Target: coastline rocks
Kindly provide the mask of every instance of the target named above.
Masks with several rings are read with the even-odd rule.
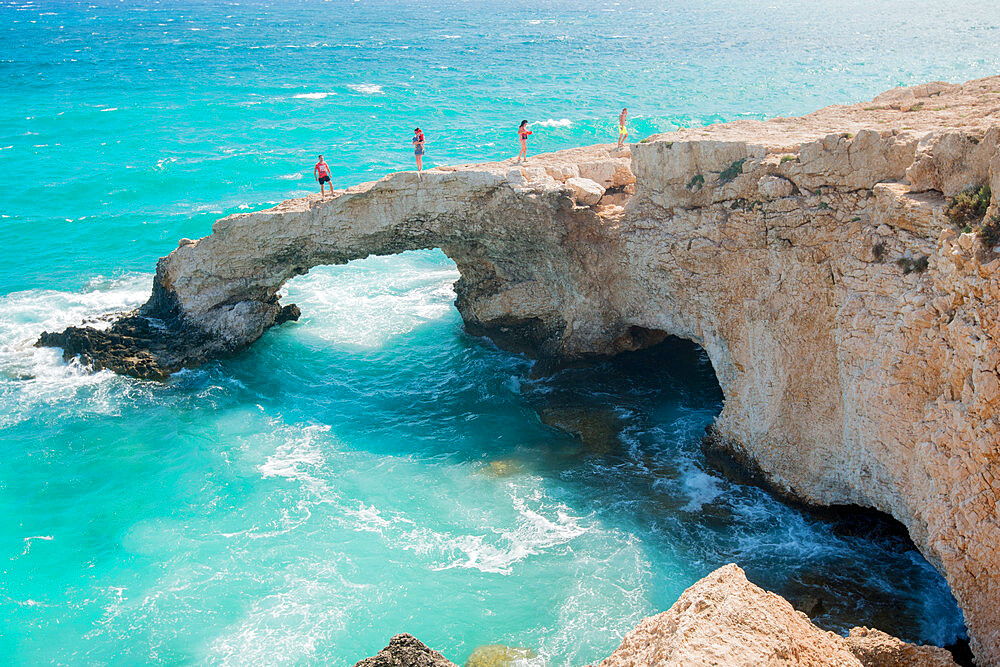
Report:
[[[301,311],[297,305],[293,304],[290,304],[282,307],[276,316],[274,324],[279,325],[289,321],[297,321],[301,315]]]
[[[172,353],[177,352],[185,359],[191,358],[193,338],[178,336],[155,327],[149,320],[135,315],[130,315],[117,320],[109,329],[96,329],[84,327],[69,327],[61,332],[43,332],[36,343],[35,347],[58,347],[63,349],[63,358],[68,361],[76,357],[84,364],[95,370],[110,370],[118,374],[147,379],[166,380],[172,372],[181,369],[182,363],[178,360],[171,364]]]
[[[960,235],[947,217],[948,197],[967,187],[993,184],[989,216],[1000,210],[1000,76],[961,84],[934,84],[892,91],[873,102],[833,106],[799,118],[739,121],[656,135],[620,154],[610,146],[593,146],[529,158],[521,167],[510,161],[399,173],[321,199],[315,195],[217,221],[211,235],[176,249],[159,261],[150,301],[105,331],[74,328],[39,340],[98,367],[150,378],[245,349],[285,315],[278,294],[284,282],[317,266],[416,249],[441,248],[459,270],[456,305],[468,331],[547,361],[564,362],[642,348],[672,335],[693,341],[707,351],[726,401],[708,443],[750,464],[777,490],[812,504],[862,506],[890,514],[904,524],[921,552],[945,576],[964,614],[972,648],[981,663],[1000,665],[1000,263],[974,228]],[[602,205],[580,207],[568,181],[580,176],[608,189]]]
[[[904,642],[879,630],[862,627],[854,627],[845,639],[850,651],[866,667],[898,667],[903,666],[952,667],[956,664],[949,652],[942,648],[930,646],[919,646]]]
[[[687,589],[669,610],[643,620],[625,636],[615,651],[596,667],[957,667],[949,652],[942,648],[909,644],[878,630],[856,627],[845,637],[820,629],[784,599],[749,582],[741,568],[732,563],[717,569]],[[357,662],[355,667],[455,667],[451,662],[410,635],[400,633],[376,656]],[[494,644],[476,647],[463,667],[513,667],[533,664],[538,655],[531,649]]]
[[[953,667],[955,663],[944,649],[908,644],[877,630],[854,628],[849,639],[820,629],[782,598],[750,583],[737,565],[731,564],[718,569],[688,588],[668,611],[645,619],[626,635],[617,650],[596,667],[688,667],[730,665],[770,667],[882,667],[908,665],[915,667]]]
[[[398,634],[391,638],[390,643],[376,655],[357,662],[354,667],[458,667],[448,660],[440,653],[428,647],[410,634]]]

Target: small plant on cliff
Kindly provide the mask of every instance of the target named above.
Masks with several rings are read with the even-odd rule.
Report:
[[[992,193],[989,185],[985,184],[981,186],[968,186],[949,201],[945,211],[946,215],[953,224],[960,229],[971,226],[978,225],[984,218],[989,205]]]
[[[929,256],[922,256],[916,259],[905,257],[898,259],[896,263],[902,268],[904,274],[915,273],[922,273],[928,268],[929,262]]]
[[[686,187],[690,190],[700,190],[704,186],[705,180],[704,176],[700,173],[696,173],[690,180]]]
[[[886,252],[886,247],[884,242],[880,242],[872,245],[872,255],[876,262],[880,262],[884,259]]]
[[[783,164],[787,162],[793,161],[797,161],[798,157],[795,155],[783,155],[780,160],[780,164]]]
[[[829,209],[830,207],[828,203],[826,202],[820,202],[818,205],[818,209],[823,210]]]
[[[719,173],[718,179],[720,183],[724,184],[730,182],[743,172],[743,167],[747,158],[743,158],[733,162],[729,167]]]
[[[978,229],[977,236],[982,246],[986,249],[991,249],[1000,244],[1000,214],[995,214]]]

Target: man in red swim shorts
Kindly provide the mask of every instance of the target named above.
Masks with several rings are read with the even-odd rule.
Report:
[[[319,159],[314,168],[314,175],[321,187],[321,196],[325,196],[325,184],[330,183],[330,194],[332,197],[333,191],[329,168],[322,155],[319,155]]]

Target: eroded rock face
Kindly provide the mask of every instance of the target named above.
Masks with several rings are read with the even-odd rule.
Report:
[[[456,304],[470,332],[490,334],[501,345],[563,360],[636,349],[670,334],[694,340],[708,352],[726,398],[713,430],[712,442],[755,466],[779,489],[812,503],[872,506],[903,521],[920,550],[945,574],[963,610],[977,657],[983,664],[1000,664],[1000,435],[1000,256],[970,234],[959,234],[944,216],[947,199],[966,186],[987,183],[1000,192],[1000,76],[959,85],[934,84],[886,93],[870,103],[831,107],[801,118],[738,122],[659,135],[621,155],[605,145],[535,157],[518,167],[508,162],[401,173],[321,199],[316,196],[287,202],[271,210],[219,219],[209,237],[185,243],[159,262],[152,297],[140,312],[161,336],[73,332],[73,350],[97,365],[150,378],[247,347],[279,319],[278,290],[286,280],[316,265],[439,246],[460,270]],[[606,190],[599,200],[567,183],[587,178]],[[143,354],[142,363],[116,368],[114,358]],[[987,218],[1000,213],[995,194]]]
[[[945,649],[911,645],[877,630],[855,627],[847,638],[820,629],[782,598],[750,583],[738,566],[731,564],[717,570],[687,589],[668,611],[645,619],[627,634],[616,651],[597,667],[715,667],[721,665],[772,667],[883,667],[906,665],[914,667],[952,667],[956,664]]]

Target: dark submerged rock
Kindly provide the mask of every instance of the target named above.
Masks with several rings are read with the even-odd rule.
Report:
[[[148,318],[134,312],[122,316],[106,329],[71,326],[61,332],[43,332],[35,343],[36,347],[62,347],[64,360],[69,361],[75,357],[95,371],[107,369],[119,374],[143,379],[166,380],[170,374],[186,366],[197,365],[220,356],[218,342],[197,330]]]
[[[289,321],[296,321],[301,317],[301,312],[298,306],[294,304],[290,304],[281,308],[275,319],[275,325],[280,325]]]

